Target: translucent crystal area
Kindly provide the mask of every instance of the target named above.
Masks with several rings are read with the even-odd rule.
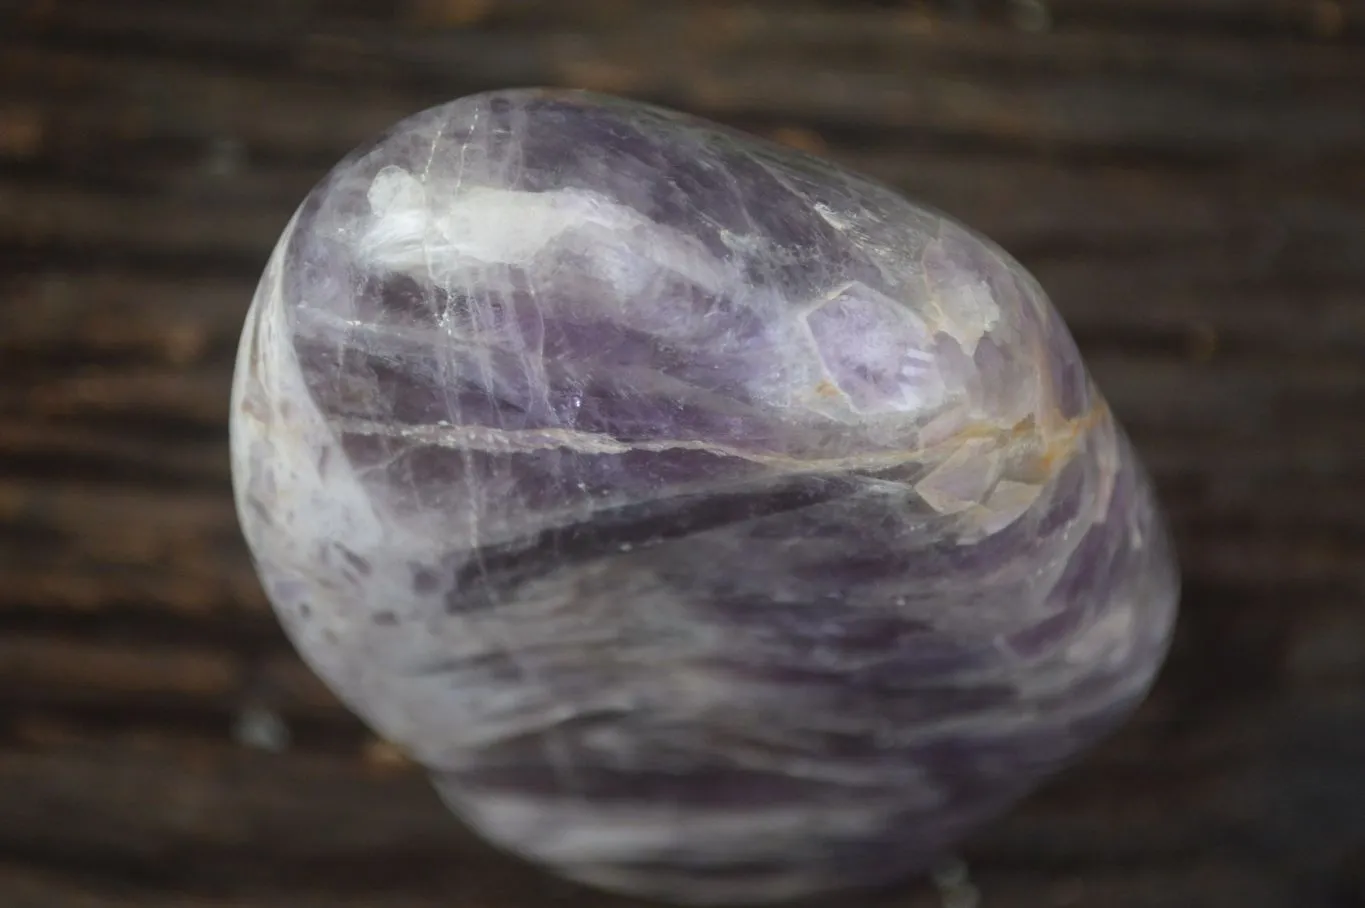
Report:
[[[342,162],[307,198],[282,236],[254,299],[240,348],[232,410],[233,466],[240,519],[270,598],[304,659],[359,716],[426,767],[447,803],[490,840],[574,879],[681,902],[764,901],[887,882],[921,870],[1116,726],[1143,697],[1165,653],[1177,601],[1177,571],[1147,480],[1040,286],[987,239],[867,178],[695,118],[596,95],[527,89],[474,96],[413,116]]]

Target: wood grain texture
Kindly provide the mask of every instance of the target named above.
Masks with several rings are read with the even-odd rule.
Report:
[[[406,908],[625,904],[551,880],[479,845],[442,810],[421,779],[344,712],[287,649],[252,574],[229,501],[225,422],[232,351],[267,251],[308,187],[350,147],[416,109],[476,90],[534,83],[596,88],[678,106],[832,156],[959,216],[1009,247],[1048,287],[1159,483],[1183,555],[1186,603],[1172,660],[1151,700],[1121,735],[973,842],[967,851],[987,908],[1352,908],[1365,902],[1365,427],[1365,4],[1351,0],[403,0],[0,0],[0,905],[10,908]],[[289,746],[270,753],[240,723],[261,709],[284,719]],[[854,903],[932,906],[924,885]]]

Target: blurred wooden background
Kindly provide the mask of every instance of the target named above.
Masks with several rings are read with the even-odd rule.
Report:
[[[230,507],[225,423],[230,364],[240,322],[268,251],[307,188],[352,145],[416,109],[479,89],[534,83],[590,87],[665,102],[819,151],[888,180],[984,230],[1018,255],[1049,288],[1158,479],[1183,551],[1187,588],[1178,644],[1156,693],[1124,733],[969,846],[985,908],[1350,908],[1365,906],[1365,211],[1365,8],[1342,0],[1064,0],[902,2],[861,0],[0,0],[0,907],[28,908],[431,908],[623,903],[552,881],[471,842],[413,774],[335,705],[288,650],[252,576]],[[914,886],[867,903],[925,906],[933,900]]]

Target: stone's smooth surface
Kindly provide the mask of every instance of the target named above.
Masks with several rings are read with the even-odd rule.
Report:
[[[1175,564],[1146,479],[1043,292],[1020,266],[981,236],[859,175],[692,118],[610,98],[549,90],[482,94],[414,116],[342,162],[305,201],[277,247],[246,322],[233,394],[233,461],[241,521],[272,601],[305,659],[362,718],[429,768],[443,797],[487,838],[582,881],[678,901],[760,901],[883,882],[918,871],[1112,729],[1144,695],[1165,652],[1178,598]]]

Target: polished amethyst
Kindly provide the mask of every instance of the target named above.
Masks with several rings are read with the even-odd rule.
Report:
[[[343,161],[307,198],[277,245],[243,332],[232,407],[233,461],[240,518],[271,600],[304,658],[355,712],[426,767],[448,803],[488,839],[583,881],[677,901],[761,901],[887,881],[922,869],[1121,721],[1146,692],[1165,652],[1178,598],[1175,565],[1147,480],[1041,288],[1018,264],[980,235],[857,174],[694,118],[602,96],[530,89],[479,95],[416,115]]]

